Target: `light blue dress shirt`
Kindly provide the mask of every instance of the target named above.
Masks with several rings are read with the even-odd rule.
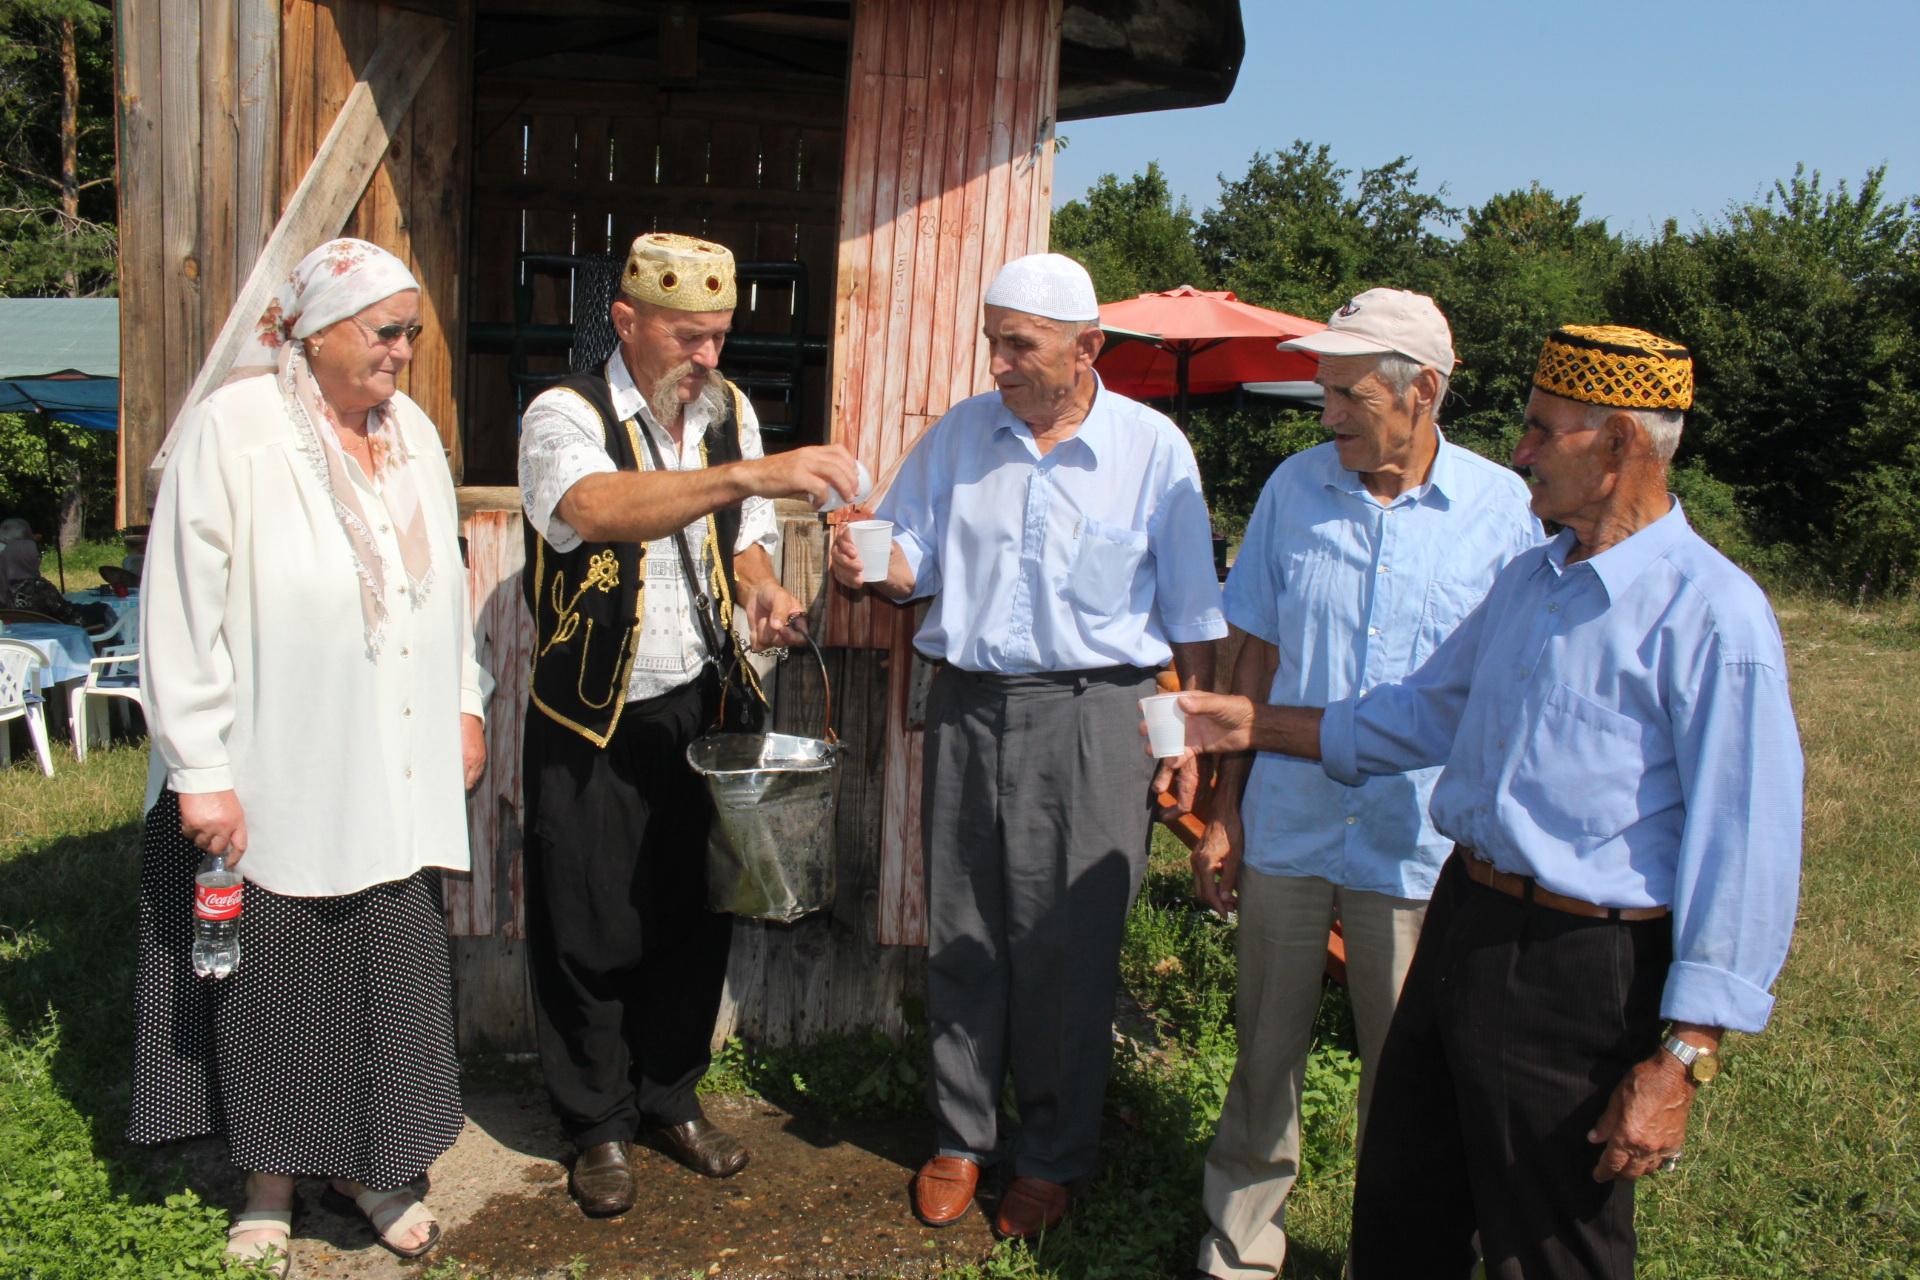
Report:
[[[1436,828],[1510,872],[1533,876],[1549,890],[1610,907],[1671,905],[1674,957],[1661,1002],[1664,1017],[1745,1031],[1760,1031],[1772,1010],[1769,989],[1785,957],[1795,918],[1802,834],[1803,764],[1780,633],[1765,596],[1752,580],[1692,532],[1677,501],[1667,515],[1588,561],[1567,565],[1571,531],[1509,564],[1483,603],[1421,669],[1405,680],[1329,706],[1320,734],[1327,773],[1344,781],[1445,760],[1431,803]]]
[[[914,596],[934,598],[914,642],[920,653],[973,672],[1022,673],[1084,670],[1121,665],[1157,668],[1171,659],[1170,643],[1204,642],[1226,634],[1212,552],[1209,517],[1191,447],[1169,418],[1097,385],[1093,406],[1077,432],[1042,456],[1027,425],[1006,409],[996,391],[957,404],[914,446],[875,512],[895,524],[894,537],[915,577]]]
[[[1483,598],[1502,565],[1544,539],[1524,482],[1513,471],[1442,440],[1426,482],[1384,506],[1365,489],[1360,475],[1341,466],[1332,441],[1294,455],[1280,464],[1262,491],[1225,588],[1227,621],[1277,648],[1270,703],[1318,706],[1403,677],[1419,666]],[[1347,887],[1404,898],[1427,899],[1453,843],[1435,830],[1427,810],[1439,766],[1368,778],[1357,787],[1341,785],[1312,762],[1263,752],[1256,759],[1242,799],[1246,864],[1263,874],[1318,877]]]

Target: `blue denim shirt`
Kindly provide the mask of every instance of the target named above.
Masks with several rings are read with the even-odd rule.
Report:
[[[1416,673],[1329,706],[1320,734],[1327,773],[1342,781],[1445,761],[1431,804],[1435,826],[1507,871],[1532,876],[1550,890],[1606,906],[1670,905],[1675,953],[1663,996],[1664,1017],[1747,1031],[1761,1030],[1771,1013],[1771,985],[1786,955],[1797,904],[1803,809],[1803,763],[1778,626],[1758,585],[1692,532],[1677,501],[1667,515],[1593,558],[1569,566],[1571,531],[1510,563],[1482,604]]]
[[[1169,418],[1100,386],[1079,431],[1042,456],[1027,425],[1005,408],[997,391],[972,397],[951,408],[913,448],[876,509],[876,517],[894,522],[894,539],[915,576],[915,597],[934,596],[913,644],[924,654],[974,672],[1019,673],[1083,670],[1119,665],[1159,667],[1171,658],[1170,642],[1205,642],[1227,633],[1212,555],[1210,521],[1191,447]]]
[[[1227,621],[1277,648],[1277,664],[1268,700],[1275,704],[1318,706],[1404,676],[1421,664],[1481,600],[1504,564],[1545,537],[1516,473],[1442,440],[1426,482],[1384,505],[1366,491],[1359,474],[1341,467],[1332,441],[1294,455],[1280,464],[1262,491],[1225,588]],[[1438,766],[1368,778],[1357,788],[1340,784],[1311,762],[1262,752],[1254,764],[1241,804],[1248,866],[1265,874],[1319,877],[1342,885],[1403,898],[1427,899],[1453,843],[1435,831],[1427,812]]]

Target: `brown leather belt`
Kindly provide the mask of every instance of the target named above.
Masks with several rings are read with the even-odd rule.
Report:
[[[1533,878],[1499,870],[1471,847],[1456,844],[1456,851],[1463,855],[1463,867],[1471,880],[1513,898],[1584,918],[1635,922],[1658,919],[1671,914],[1668,906],[1611,908],[1562,895],[1541,887]]]

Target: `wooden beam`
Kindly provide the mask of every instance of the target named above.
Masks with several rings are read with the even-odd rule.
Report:
[[[226,380],[243,345],[253,337],[255,324],[286,275],[313,246],[339,234],[384,157],[395,132],[452,31],[444,20],[403,12],[392,19],[361,80],[356,83],[260,255],[180,407],[166,438],[148,470],[155,480],[166,464],[185,411]]]

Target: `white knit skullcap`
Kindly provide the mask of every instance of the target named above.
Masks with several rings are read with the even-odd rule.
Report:
[[[1057,253],[1030,254],[1008,262],[996,275],[985,296],[985,305],[998,306],[1060,321],[1081,322],[1098,321],[1099,311],[1094,286],[1086,269],[1075,260]]]

